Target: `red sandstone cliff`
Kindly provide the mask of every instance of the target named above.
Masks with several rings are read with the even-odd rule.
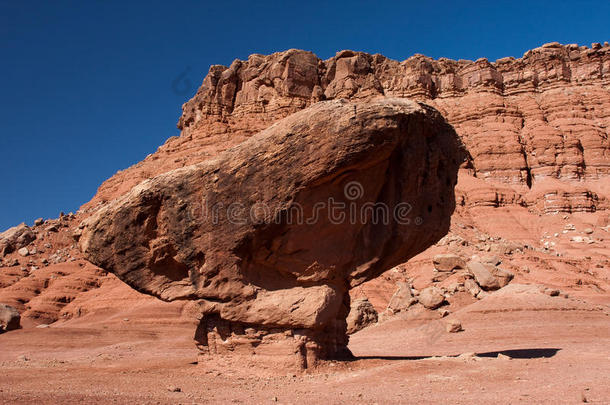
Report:
[[[582,295],[609,288],[607,239],[610,189],[610,45],[593,44],[590,48],[552,43],[526,52],[521,59],[504,58],[495,62],[433,59],[418,54],[400,63],[381,56],[343,50],[326,62],[307,51],[291,50],[266,56],[253,54],[247,61],[234,61],[230,67],[212,66],[196,95],[185,104],[178,124],[182,136],[171,138],[150,157],[104,181],[96,195],[74,219],[64,217],[52,231],[47,224],[33,228],[37,238],[30,247],[37,248],[25,258],[13,252],[4,257],[0,277],[0,300],[26,311],[25,321],[49,322],[100,310],[118,312],[121,300],[104,300],[102,296],[124,297],[152,304],[153,298],[138,295],[111,276],[101,276],[98,270],[83,261],[71,238],[81,219],[99,205],[124,194],[141,181],[185,165],[201,162],[241,142],[280,119],[321,100],[341,98],[364,99],[383,96],[404,97],[421,100],[437,108],[456,129],[472,157],[460,172],[456,198],[458,204],[449,236],[426,254],[360,289],[381,309],[395,290],[395,280],[413,279],[422,286],[431,281],[429,255],[439,251],[457,251],[466,255],[491,251],[501,256],[519,280],[569,286]],[[592,227],[586,243],[573,237]]]
[[[291,50],[266,56],[253,54],[245,61],[235,60],[230,67],[213,65],[196,95],[184,105],[178,126],[182,131],[181,136],[172,138],[141,163],[117,174],[103,184],[87,207],[115,198],[142,180],[165,171],[203,160],[240,142],[279,119],[320,100],[340,98],[358,99],[382,96],[407,97],[423,101],[437,108],[455,128],[472,155],[469,175],[482,180],[475,193],[461,193],[465,205],[498,205],[515,204],[531,207],[538,212],[571,211],[590,211],[607,208],[605,179],[610,173],[610,141],[608,137],[610,122],[610,46],[595,44],[590,48],[552,43],[526,52],[521,59],[503,58],[493,63],[483,59],[472,61],[435,60],[418,54],[400,63],[381,56],[343,50],[326,62],[307,51]]]

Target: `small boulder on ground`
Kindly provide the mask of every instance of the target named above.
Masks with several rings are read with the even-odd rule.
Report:
[[[366,297],[362,298],[358,298],[351,301],[350,311],[346,320],[347,322],[347,333],[352,334],[372,324],[377,323],[378,319],[378,313]]]
[[[494,255],[485,255],[481,257],[479,261],[485,264],[489,264],[495,266],[496,266],[500,265],[502,261],[501,260],[498,256]]]
[[[433,260],[433,264],[435,269],[440,272],[451,272],[457,269],[465,269],[465,264],[464,260],[460,257],[454,254],[439,254],[434,256]]]
[[[391,298],[387,308],[389,312],[394,313],[400,312],[405,310],[418,301],[412,294],[411,287],[408,283],[402,282],[397,283],[398,289]]]
[[[0,304],[0,333],[20,328],[20,315],[18,311],[14,307],[4,304]]]
[[[501,288],[509,284],[512,279],[514,278],[514,274],[508,271],[501,269],[497,267],[495,267],[491,269],[491,271],[494,277],[496,277]]]
[[[419,302],[426,308],[431,309],[435,309],[441,306],[445,300],[443,293],[438,287],[431,286],[424,289],[420,291],[419,298]]]
[[[469,271],[473,276],[479,286],[485,290],[495,290],[501,287],[500,283],[497,278],[493,275],[492,270],[496,267],[494,266],[475,261],[470,261],[467,266]]]
[[[28,256],[30,254],[29,250],[25,247],[21,248],[17,251],[19,255],[23,256],[24,257]]]
[[[446,323],[446,331],[449,333],[455,333],[463,330],[462,326],[460,321],[456,319],[449,319]]]

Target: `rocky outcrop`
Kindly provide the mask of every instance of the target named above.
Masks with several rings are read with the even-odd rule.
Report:
[[[197,300],[202,318],[196,337],[202,350],[212,353],[263,352],[261,343],[280,342],[305,365],[319,358],[334,357],[347,353],[346,317],[349,310],[349,289],[384,272],[427,248],[446,234],[454,207],[454,188],[463,154],[457,136],[436,111],[424,105],[402,99],[384,99],[354,103],[339,100],[318,103],[275,124],[246,141],[211,160],[169,172],[139,184],[128,193],[97,211],[81,225],[80,248],[88,260],[110,271],[136,289],[168,300]]]

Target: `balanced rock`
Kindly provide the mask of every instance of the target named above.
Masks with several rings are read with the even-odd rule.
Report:
[[[347,333],[352,334],[372,324],[377,323],[378,319],[378,313],[367,298],[359,298],[351,301],[350,311],[347,317]]]
[[[166,300],[196,300],[201,318],[195,337],[203,353],[259,354],[270,341],[285,348],[269,352],[293,354],[303,367],[320,358],[348,355],[346,318],[349,311],[349,289],[377,276],[429,247],[446,234],[455,205],[454,188],[464,152],[455,133],[435,109],[404,99],[381,98],[373,101],[355,103],[339,100],[319,102],[276,123],[251,138],[209,160],[162,174],[139,184],[129,192],[105,205],[84,221],[79,245],[87,260],[111,272],[136,289]]]
[[[421,290],[418,298],[420,303],[426,308],[431,309],[435,309],[442,305],[445,300],[445,298],[441,290],[438,287],[432,286]]]
[[[0,304],[0,332],[8,331],[13,330],[20,328],[20,315],[18,311],[14,307],[4,304]]]

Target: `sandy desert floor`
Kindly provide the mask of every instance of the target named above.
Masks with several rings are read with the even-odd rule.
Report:
[[[304,371],[217,361],[197,365],[197,352],[191,339],[194,326],[188,323],[159,324],[146,320],[123,318],[118,314],[110,320],[81,318],[42,328],[28,328],[0,335],[0,403],[151,403],[155,404],[228,403],[340,404],[437,403],[610,403],[610,312],[606,305],[592,304],[577,298],[551,297],[541,293],[533,286],[510,285],[451,314],[462,322],[465,331],[447,334],[443,325],[444,319],[394,319],[365,329],[352,336],[350,346],[357,360],[342,362],[329,362],[315,369]]]

